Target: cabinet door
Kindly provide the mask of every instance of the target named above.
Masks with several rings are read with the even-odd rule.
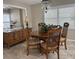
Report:
[[[26,39],[26,31],[27,30],[23,29],[23,39]]]
[[[11,33],[5,33],[3,34],[4,38],[3,39],[5,44],[12,45],[14,42],[14,36],[13,32],[9,32]]]
[[[23,40],[23,30],[21,30],[23,29],[19,30],[19,40]]]
[[[14,34],[14,40],[17,41],[19,40],[19,31],[15,31]]]

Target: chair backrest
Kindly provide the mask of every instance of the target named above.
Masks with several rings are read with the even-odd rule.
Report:
[[[61,29],[59,28],[55,29],[52,29],[48,31],[48,37],[47,42],[47,46],[55,46],[53,45],[59,46],[60,41]]]
[[[67,35],[69,24],[70,23],[65,22],[63,26],[62,35],[62,37],[66,37]]]

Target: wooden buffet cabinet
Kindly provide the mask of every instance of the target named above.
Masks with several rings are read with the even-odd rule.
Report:
[[[26,40],[26,36],[27,32],[26,34],[27,29],[18,29],[20,30],[16,30],[8,32],[3,32],[3,44],[9,48],[9,47],[13,45],[21,42]],[[30,28],[29,30],[31,30]]]

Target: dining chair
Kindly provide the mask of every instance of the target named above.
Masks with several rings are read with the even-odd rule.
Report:
[[[57,52],[58,59],[59,59],[59,45],[60,41],[61,29],[52,29],[48,31],[48,38],[45,39],[45,42],[40,44],[41,46],[41,53],[42,53],[46,55],[46,59],[48,59],[48,54],[51,52]]]
[[[39,46],[39,39],[36,37],[32,37],[31,34],[31,30],[30,32],[28,28],[26,32],[27,34],[26,33],[27,38],[26,36],[27,49],[27,57],[29,54],[29,50],[33,48],[38,48]]]
[[[61,37],[60,42],[60,43],[62,46],[64,42],[65,49],[67,49],[67,43],[66,45],[67,37],[67,36],[69,24],[68,22],[65,22],[63,26]]]

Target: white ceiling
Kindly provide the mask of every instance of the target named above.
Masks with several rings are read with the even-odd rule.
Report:
[[[9,4],[15,3],[13,4],[18,4],[31,5],[41,3],[41,0],[3,0],[4,5],[6,3],[7,4],[11,3]],[[49,0],[52,4],[53,5],[60,5],[67,4],[71,4],[75,3],[75,0]]]
[[[75,4],[75,0],[50,0],[51,3],[53,3],[51,4],[55,6],[68,4]]]
[[[17,3],[28,5],[36,4],[41,2],[41,0],[3,0],[3,3],[16,3],[19,4]]]

